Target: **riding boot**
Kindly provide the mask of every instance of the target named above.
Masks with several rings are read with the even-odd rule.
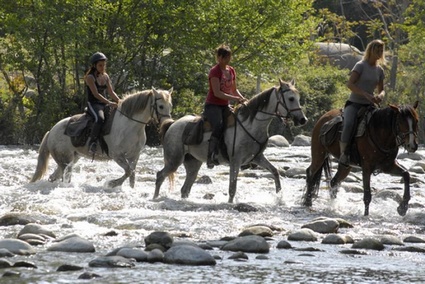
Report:
[[[340,148],[340,153],[339,164],[340,164],[345,167],[349,167],[350,161],[349,153],[347,147],[348,147],[348,143],[346,142],[341,142],[341,141],[339,142]]]
[[[93,155],[93,157],[97,150],[97,141],[101,131],[102,125],[95,123],[91,131],[90,140],[88,146],[89,144],[89,153]]]
[[[207,166],[210,170],[211,169],[216,165],[219,165],[219,162],[217,158],[218,152],[218,147],[219,139],[215,137],[211,137],[209,141],[207,159]]]

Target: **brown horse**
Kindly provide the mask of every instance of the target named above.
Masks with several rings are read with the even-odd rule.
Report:
[[[361,167],[362,171],[365,210],[363,215],[369,215],[369,206],[371,199],[370,177],[372,173],[381,172],[394,175],[402,176],[404,181],[404,196],[397,209],[398,213],[402,216],[406,214],[410,197],[410,176],[407,170],[396,161],[399,146],[403,145],[408,152],[415,152],[418,147],[417,136],[419,116],[416,111],[418,101],[412,106],[399,106],[389,105],[388,107],[372,111],[363,135],[356,135],[351,144],[350,151],[350,163]],[[323,168],[329,184],[331,198],[336,198],[337,188],[350,172],[351,168],[340,165],[334,177],[330,181],[331,175],[329,154],[339,159],[340,153],[339,143],[341,122],[341,110],[334,109],[323,115],[317,122],[312,132],[311,149],[311,163],[307,170],[306,191],[303,197],[303,206],[312,206],[312,199],[317,197]],[[334,130],[327,133],[334,133],[333,139],[325,139],[322,127],[326,122],[328,126],[331,120],[339,117],[339,122],[335,123]]]

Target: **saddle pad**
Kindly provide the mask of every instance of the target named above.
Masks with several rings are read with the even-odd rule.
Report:
[[[71,117],[66,127],[65,132],[64,134],[71,137],[76,137],[81,135],[87,126],[89,122],[92,118],[88,115],[84,113],[82,114],[78,114]]]
[[[343,119],[341,115],[339,115],[323,124],[323,125],[320,130],[320,138],[322,145],[327,146],[331,145],[337,137],[337,133],[341,130],[342,126],[342,121]]]
[[[201,143],[203,139],[204,129],[204,120],[201,116],[197,116],[194,120],[188,123],[185,127],[183,131],[182,138],[183,143],[186,145],[197,145]]]

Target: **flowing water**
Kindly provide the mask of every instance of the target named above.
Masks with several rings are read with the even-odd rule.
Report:
[[[82,159],[76,164],[71,184],[46,182],[56,163],[51,158],[49,172],[42,180],[32,184],[28,183],[35,169],[37,158],[37,149],[33,147],[0,146],[0,216],[10,212],[24,212],[36,216],[44,216],[46,222],[43,226],[51,230],[59,237],[74,233],[92,242],[96,249],[96,253],[64,253],[46,251],[50,244],[35,247],[37,254],[30,256],[16,256],[8,261],[15,262],[21,260],[33,262],[38,268],[32,269],[15,268],[21,273],[20,278],[0,278],[0,283],[88,283],[77,278],[84,271],[56,272],[57,268],[64,263],[83,266],[85,271],[99,274],[103,278],[93,279],[90,283],[365,283],[425,283],[425,257],[423,253],[394,251],[392,246],[386,245],[384,251],[367,251],[361,255],[342,255],[341,250],[351,248],[351,244],[343,245],[326,245],[321,243],[322,234],[317,242],[290,242],[294,248],[314,247],[320,250],[306,253],[291,249],[285,250],[275,248],[278,242],[287,239],[288,232],[299,229],[304,224],[319,216],[343,218],[353,224],[354,228],[339,229],[339,233],[349,235],[355,240],[371,236],[394,235],[402,240],[409,235],[425,238],[425,221],[424,206],[425,202],[423,174],[411,174],[415,181],[411,187],[411,207],[404,218],[396,213],[397,202],[392,199],[373,198],[370,208],[370,216],[364,217],[363,193],[340,188],[337,200],[331,200],[324,182],[311,210],[301,206],[300,202],[305,184],[304,170],[310,163],[310,147],[267,148],[264,153],[278,169],[301,169],[301,173],[292,177],[281,177],[283,190],[277,194],[270,173],[258,168],[242,171],[239,176],[235,204],[246,203],[257,208],[257,212],[240,212],[228,203],[228,166],[218,166],[209,171],[203,164],[198,176],[209,176],[213,182],[209,184],[195,183],[188,199],[180,199],[180,189],[185,177],[183,166],[178,169],[174,188],[170,188],[167,180],[163,183],[159,200],[153,200],[156,172],[162,168],[162,148],[148,147],[143,150],[137,168],[135,189],[131,189],[127,180],[121,188],[109,189],[105,187],[106,181],[121,176],[123,172],[115,162],[100,162]],[[257,254],[248,254],[249,259],[245,261],[235,261],[227,258],[233,253],[221,251],[216,248],[209,253],[222,257],[215,266],[184,266],[159,263],[138,263],[132,268],[92,268],[87,265],[91,260],[121,246],[144,247],[144,238],[153,231],[166,231],[176,237],[183,236],[196,242],[202,242],[238,235],[245,227],[256,224],[266,224],[281,228],[269,242],[271,247],[266,259],[256,259]],[[372,177],[373,197],[379,191],[389,189],[401,195],[403,187],[400,177],[380,174]],[[14,238],[24,226],[16,225],[7,227],[0,227],[0,238]],[[409,158],[400,160],[401,164],[408,168],[420,162]],[[353,178],[358,178],[357,182],[350,183],[351,187],[361,186],[361,172],[354,172]],[[104,236],[109,231],[115,231],[117,236]],[[425,157],[425,151],[422,147],[416,152]],[[419,247],[425,246],[420,243],[412,245]]]

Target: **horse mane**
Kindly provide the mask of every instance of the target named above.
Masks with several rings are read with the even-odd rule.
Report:
[[[256,95],[248,101],[245,105],[246,106],[241,107],[238,112],[241,116],[243,121],[244,120],[248,118],[252,121],[259,110],[261,109],[269,103],[270,96],[272,92],[272,91],[276,89],[276,87],[272,87]]]
[[[381,128],[391,128],[397,115],[397,112],[389,106],[388,107],[376,110],[373,115],[373,119],[370,121],[372,122],[374,127]],[[403,117],[411,116],[417,120],[419,119],[419,116],[412,106],[408,105],[398,106],[400,114]]]
[[[373,115],[371,121],[370,121],[373,126],[377,128],[382,128],[386,129],[387,128],[392,129],[393,121],[396,115],[395,111],[390,107],[384,107],[386,108],[376,109],[373,113]]]
[[[141,91],[137,91],[129,93],[123,94],[123,98],[120,102],[121,107],[121,111],[130,117],[136,113],[141,111],[145,109],[148,103],[149,99],[149,98],[153,96],[153,91],[151,90],[145,90]]]

